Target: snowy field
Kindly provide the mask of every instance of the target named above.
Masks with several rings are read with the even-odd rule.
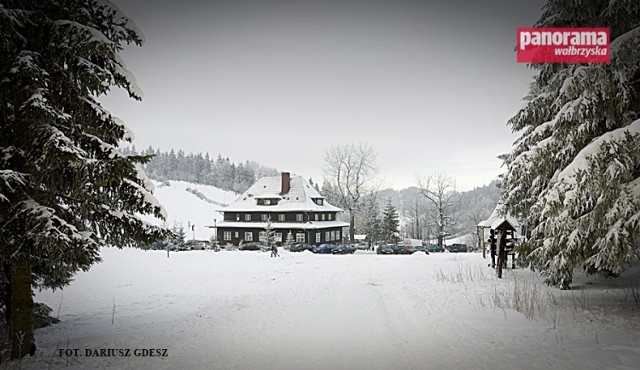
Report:
[[[271,258],[267,252],[207,251],[172,252],[169,259],[164,251],[102,249],[104,262],[79,275],[65,291],[39,291],[35,300],[50,305],[62,322],[36,331],[38,354],[10,366],[24,369],[51,368],[262,369],[637,369],[640,362],[640,308],[638,300],[639,270],[628,271],[620,281],[581,277],[571,292],[544,287],[534,273],[527,270],[507,270],[505,279],[498,280],[479,253],[383,256],[360,251],[353,255],[317,255],[282,251],[280,258]],[[149,356],[141,349],[160,349]]]

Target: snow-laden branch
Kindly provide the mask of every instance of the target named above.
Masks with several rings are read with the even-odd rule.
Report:
[[[622,139],[627,134],[640,134],[640,120],[636,120],[628,126],[611,131],[604,134],[594,140],[580,151],[575,157],[571,163],[562,170],[558,176],[557,180],[569,182],[575,181],[574,176],[578,171],[588,169],[589,158],[597,152],[604,143]]]

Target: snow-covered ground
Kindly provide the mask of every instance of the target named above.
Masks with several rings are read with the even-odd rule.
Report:
[[[457,254],[448,253],[382,256],[360,250],[353,255],[318,255],[281,251],[280,258],[270,258],[269,253],[233,251],[204,251],[172,252],[169,259],[164,251],[102,249],[104,262],[78,274],[76,280],[63,291],[37,293],[36,300],[50,305],[62,322],[36,331],[38,354],[19,363],[22,369],[45,368],[272,369],[637,369],[640,362],[640,270],[627,271],[620,280],[579,277],[572,291],[561,291],[543,286],[538,276],[530,270],[507,270],[504,280],[499,280],[479,253]],[[160,349],[152,353],[166,356],[135,356],[147,353],[141,349]],[[104,353],[131,356],[96,356],[104,348]],[[109,353],[106,349],[123,349]]]
[[[164,225],[170,228],[176,225],[182,225],[185,231],[187,240],[194,237],[199,240],[208,240],[214,232],[213,228],[207,226],[214,226],[214,220],[222,220],[222,215],[217,211],[232,202],[238,197],[236,193],[219,189],[213,186],[197,184],[181,181],[168,181],[168,186],[156,181],[152,181],[156,188],[153,194],[167,211],[168,219],[164,222],[147,215],[140,218],[157,225]],[[199,193],[204,197],[200,197],[194,193]],[[190,228],[195,225],[194,230]]]

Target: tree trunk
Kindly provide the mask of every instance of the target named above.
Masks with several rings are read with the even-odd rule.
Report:
[[[19,255],[11,267],[9,287],[10,290],[8,308],[10,317],[9,326],[9,334],[12,345],[11,359],[19,359],[30,353],[34,342],[33,323],[32,313],[33,309],[33,303],[31,285],[31,273],[29,255]]]
[[[349,233],[349,237],[350,243],[354,243],[355,237],[354,238],[355,230],[355,215],[354,210],[350,210],[350,220]]]

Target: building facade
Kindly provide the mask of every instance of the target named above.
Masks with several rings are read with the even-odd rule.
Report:
[[[316,245],[333,242],[337,243],[342,240],[344,227],[349,227],[348,223],[336,219],[337,215],[343,210],[328,203],[322,195],[301,176],[291,177],[289,173],[285,172],[278,176],[261,178],[238,198],[235,202],[220,210],[223,215],[223,221],[216,223],[216,236],[219,244],[228,244],[239,245],[243,243],[261,242],[266,236],[267,225],[270,223],[277,245],[283,245],[289,236],[294,242],[302,242]]]

